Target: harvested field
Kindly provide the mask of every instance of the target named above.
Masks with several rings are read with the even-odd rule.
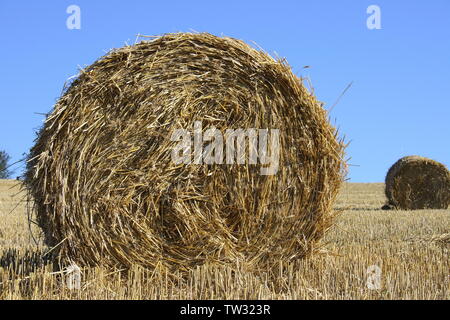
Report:
[[[42,244],[36,245],[30,235],[24,202],[20,202],[24,195],[20,193],[16,181],[0,180],[0,299],[448,299],[450,295],[450,210],[383,211],[379,209],[385,200],[383,183],[375,184],[345,183],[335,207],[343,210],[335,225],[322,241],[323,247],[320,253],[296,263],[281,265],[276,269],[252,272],[221,266],[203,265],[189,272],[187,276],[171,279],[163,273],[153,273],[134,266],[125,277],[119,273],[97,267],[83,270],[80,290],[68,290],[65,277],[55,273],[41,256],[47,249]],[[372,277],[370,270],[380,270],[380,286],[369,290],[367,283]]]

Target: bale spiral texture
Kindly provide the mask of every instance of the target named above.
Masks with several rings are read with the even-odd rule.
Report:
[[[450,204],[450,173],[446,167],[442,163],[426,158],[418,156],[406,156],[397,161],[389,170],[386,176],[385,183],[385,192],[390,205],[398,209],[408,210],[421,209],[447,209]]]
[[[47,118],[29,155],[26,183],[35,204],[36,220],[43,230],[46,242],[60,257],[84,266],[128,267],[138,265],[148,268],[162,267],[168,270],[185,270],[206,262],[227,263],[238,261],[251,267],[261,266],[275,259],[290,260],[300,258],[310,253],[332,222],[335,215],[332,205],[345,175],[344,147],[321,104],[307,90],[285,62],[276,60],[239,40],[207,34],[171,34],[112,51],[84,70],[65,92]],[[201,121],[204,129],[213,126],[221,130],[243,128],[279,129],[281,150],[277,175],[260,175],[260,165],[246,163],[239,165],[216,164],[210,165],[176,164],[170,159],[174,143],[169,139],[173,130],[183,128],[192,129],[194,121]]]

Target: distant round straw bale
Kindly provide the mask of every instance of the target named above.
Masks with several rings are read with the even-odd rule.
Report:
[[[385,193],[390,205],[398,209],[406,210],[423,209],[447,209],[450,204],[450,173],[445,165],[436,161],[426,158],[418,156],[406,156],[397,161],[389,170],[386,176],[385,183]]]
[[[285,62],[276,60],[239,40],[207,34],[180,33],[167,35],[112,51],[84,70],[65,92],[47,118],[30,153],[26,175],[26,184],[35,203],[36,220],[43,230],[46,242],[60,258],[85,266],[99,265],[124,268],[137,265],[152,269],[156,267],[168,270],[186,270],[206,262],[231,263],[238,261],[249,266],[261,266],[274,260],[281,261],[301,258],[310,253],[335,218],[332,205],[345,176],[344,145],[329,122],[327,113]],[[171,156],[176,144],[171,138],[176,129],[193,130],[194,122],[201,122],[203,130],[214,127],[223,132],[228,129],[250,128],[279,130],[279,164],[276,174],[262,175],[260,163],[211,164],[175,163]]]

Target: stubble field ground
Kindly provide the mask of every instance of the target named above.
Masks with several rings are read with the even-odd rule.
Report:
[[[227,267],[205,265],[194,270],[188,276],[172,278],[164,274],[134,268],[126,274],[101,268],[83,269],[80,289],[68,290],[67,275],[55,272],[42,256],[49,250],[36,238],[39,233],[38,228],[29,225],[26,210],[26,199],[17,180],[0,180],[0,299],[450,299],[450,210],[385,211],[379,210],[385,202],[382,183],[346,183],[335,205],[342,212],[336,223],[323,240],[323,247],[317,254],[300,262],[288,263],[269,270],[255,272]]]

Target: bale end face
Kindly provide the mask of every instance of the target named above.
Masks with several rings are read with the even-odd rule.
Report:
[[[398,209],[404,210],[427,209],[447,209],[450,204],[450,173],[445,165],[436,161],[426,158],[418,156],[407,156],[397,161],[388,171],[385,181],[386,185],[385,189],[385,193],[390,205]]]
[[[336,129],[329,124],[327,113],[286,65],[236,39],[215,37],[209,34],[182,34],[167,34],[154,40],[115,50],[88,67],[63,95],[47,119],[29,156],[26,183],[35,202],[37,218],[49,246],[57,245],[57,253],[81,266],[96,265],[127,267],[135,264],[150,268],[185,269],[210,261],[224,263],[237,260],[254,266],[278,260],[300,258],[310,253],[333,221],[335,215],[331,207],[345,176],[344,143],[338,139]],[[230,129],[279,129],[279,168],[275,175],[261,175],[259,166],[246,162],[242,164],[197,164],[173,163],[171,156],[174,146],[171,136],[178,129],[191,130],[198,121],[206,129],[213,127],[223,133]]]

